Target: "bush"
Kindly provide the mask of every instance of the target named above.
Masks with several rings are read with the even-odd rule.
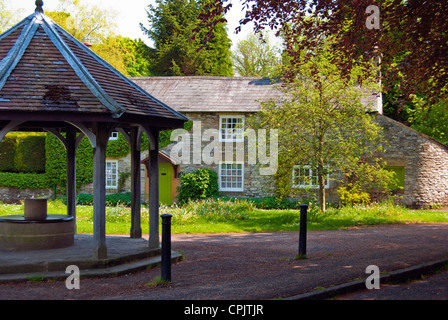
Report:
[[[180,205],[186,204],[190,201],[202,200],[205,199],[219,196],[219,191],[218,176],[216,172],[210,169],[199,169],[195,171],[196,172],[183,174],[180,178],[180,184],[178,200]]]
[[[24,173],[0,173],[0,186],[8,188],[25,189],[42,189],[49,188],[51,185],[49,180],[46,174]]]
[[[4,138],[0,144],[0,172],[21,173],[44,173],[46,160],[45,153],[45,134],[27,133],[10,133]]]
[[[131,204],[131,193],[118,193],[114,194],[106,195],[106,206],[114,207],[119,205],[126,206],[130,206]],[[93,195],[89,194],[81,194],[77,195],[77,205],[85,206],[89,206],[93,205]],[[60,198],[63,202],[65,205],[67,202],[67,197],[65,196]]]

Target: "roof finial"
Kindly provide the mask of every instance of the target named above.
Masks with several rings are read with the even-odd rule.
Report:
[[[43,4],[44,4],[42,0],[36,0],[35,5],[36,3],[36,7],[35,12],[38,13],[36,12],[42,13],[44,12],[42,6],[43,8]]]

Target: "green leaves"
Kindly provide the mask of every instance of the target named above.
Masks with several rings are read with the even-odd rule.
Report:
[[[148,28],[140,24],[141,29],[147,34],[150,39],[154,41],[155,47],[157,53],[154,62],[154,72],[158,75],[166,76],[197,75],[233,76],[232,65],[230,58],[230,41],[227,36],[225,25],[221,23],[217,25],[214,39],[204,45],[199,41],[205,36],[206,30],[199,31],[200,36],[194,36],[193,31],[199,24],[198,16],[203,6],[203,2],[196,0],[156,0],[157,6],[149,5],[147,10],[150,27]]]

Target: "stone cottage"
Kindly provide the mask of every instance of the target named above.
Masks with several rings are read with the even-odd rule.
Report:
[[[273,175],[262,175],[259,171],[267,165],[248,162],[251,147],[241,134],[247,129],[246,118],[259,110],[261,101],[276,97],[280,94],[276,87],[280,85],[267,79],[238,77],[233,78],[223,77],[152,77],[131,79],[149,93],[188,117],[195,124],[190,132],[190,152],[186,158],[184,154],[178,159],[180,148],[175,147],[183,141],[174,143],[163,149],[165,157],[171,158],[172,172],[173,185],[178,185],[178,175],[184,172],[191,172],[198,168],[208,167],[218,172],[221,194],[234,197],[263,197],[272,196],[274,189]],[[389,169],[394,171],[403,189],[399,192],[404,204],[413,207],[423,207],[448,204],[448,147],[426,136],[383,115],[382,96],[374,94],[362,102],[376,114],[376,120],[385,130],[385,138],[389,146],[384,154],[384,159]],[[292,180],[300,184],[301,176],[310,177],[308,187],[313,188],[313,173],[308,168],[300,167],[291,173]],[[205,157],[211,147],[211,139],[208,130],[217,132],[221,150],[215,149],[214,161],[208,161]],[[327,189],[327,200],[337,200],[337,183],[329,178]],[[238,158],[238,148],[243,149],[243,157]],[[224,150],[226,142],[231,144],[230,150]],[[173,200],[176,194],[173,187]],[[201,155],[196,150],[202,150]]]

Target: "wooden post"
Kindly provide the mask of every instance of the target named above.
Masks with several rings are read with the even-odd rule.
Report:
[[[94,241],[93,256],[97,259],[103,259],[107,258],[106,233],[106,192],[105,188],[106,170],[106,149],[109,136],[109,130],[104,124],[96,124],[93,132],[96,137],[96,147],[94,148],[93,181],[93,190],[94,196],[93,195],[94,218]]]
[[[141,172],[140,165],[141,159],[141,136],[142,132],[140,128],[132,127],[129,136],[131,151],[131,206],[131,225],[130,238],[142,238],[141,219]]]
[[[67,148],[67,182],[66,186],[67,190],[67,215],[74,217],[75,223],[75,234],[76,232],[76,130],[72,128],[67,130],[66,138]]]
[[[159,136],[159,131],[156,129],[150,129],[151,137],[147,137],[150,139],[150,147],[149,184],[149,218],[150,222],[149,229],[149,245],[150,249],[157,249],[160,247],[159,232],[159,142],[158,144]]]

